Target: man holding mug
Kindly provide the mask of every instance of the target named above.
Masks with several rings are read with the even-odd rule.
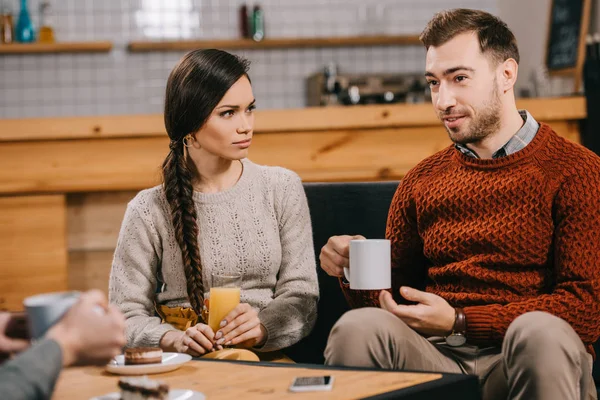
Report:
[[[103,365],[120,352],[126,342],[124,333],[125,319],[116,306],[108,305],[106,297],[101,291],[92,290],[81,295],[76,303],[65,313],[63,317],[48,330],[45,336],[27,350],[30,342],[23,338],[27,336],[25,316],[20,314],[0,313],[0,356],[24,351],[0,367],[0,392],[4,400],[50,398],[61,369],[73,365]]]
[[[474,374],[479,375],[484,399],[570,399],[597,398],[591,374],[593,344],[600,335],[600,157],[556,134],[549,125],[537,122],[526,110],[517,110],[513,88],[517,78],[519,55],[515,37],[503,21],[483,11],[460,9],[440,12],[431,20],[420,37],[427,49],[425,75],[431,88],[433,105],[454,144],[421,162],[404,177],[395,194],[389,213],[386,236],[391,242],[392,293],[354,290],[341,283],[352,307],[382,307],[355,309],[343,315],[332,330],[325,353],[327,364]],[[362,237],[332,236],[320,254],[321,267],[331,276],[341,277],[348,262],[350,241]]]

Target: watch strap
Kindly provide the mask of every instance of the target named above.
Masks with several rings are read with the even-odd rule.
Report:
[[[458,307],[454,309],[456,314],[455,322],[453,328],[453,333],[459,333],[466,336],[467,326],[466,316],[463,309]]]

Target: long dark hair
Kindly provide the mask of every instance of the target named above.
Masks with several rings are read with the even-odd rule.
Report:
[[[214,109],[234,83],[247,74],[249,61],[217,49],[189,51],[179,62],[172,71],[167,81],[164,114],[165,125],[170,141],[170,151],[162,166],[164,191],[171,210],[171,215],[176,239],[181,250],[187,285],[187,292],[192,307],[201,319],[204,297],[204,287],[202,279],[202,270],[198,242],[198,230],[196,209],[193,200],[193,181],[197,173],[194,165],[185,154],[184,139],[186,135],[196,133],[206,122]]]

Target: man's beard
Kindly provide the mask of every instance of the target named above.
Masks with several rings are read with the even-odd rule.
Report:
[[[478,142],[500,130],[500,116],[501,104],[495,80],[493,85],[494,89],[491,94],[489,101],[480,108],[476,109],[477,115],[473,116],[465,113],[465,116],[471,119],[457,128],[449,128],[445,126],[451,140],[455,143],[464,145]],[[457,110],[449,110],[449,112],[445,112],[438,115],[442,118],[447,115],[457,114],[461,116],[461,112]]]

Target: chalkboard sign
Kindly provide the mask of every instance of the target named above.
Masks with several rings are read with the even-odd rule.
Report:
[[[579,63],[581,43],[583,42],[585,33],[587,26],[583,26],[583,21],[589,18],[584,18],[585,12],[589,10],[585,3],[588,0],[553,0],[550,13],[550,22],[547,49],[546,65],[549,71],[576,68]]]

